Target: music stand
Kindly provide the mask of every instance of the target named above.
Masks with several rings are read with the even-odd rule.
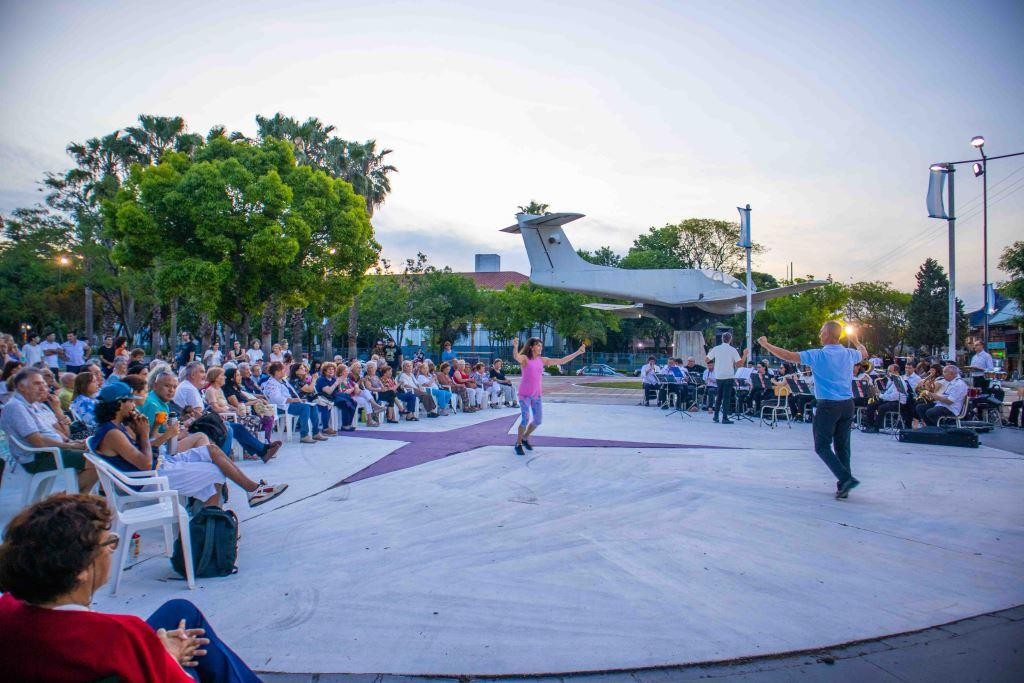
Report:
[[[655,375],[663,384],[668,385],[685,387],[686,382],[677,377],[673,374],[669,373]],[[677,396],[677,403],[675,408],[666,414],[666,418],[678,412],[683,414],[688,417],[692,417],[683,406],[685,390],[680,392],[675,392]],[[666,389],[666,399],[669,397]]]
[[[733,413],[729,417],[735,421],[742,420],[754,422],[753,417],[748,414],[744,411],[740,412],[740,404],[739,395],[740,389],[734,387],[733,400]],[[742,390],[748,398],[752,390],[752,385],[749,381],[745,381],[745,386]]]

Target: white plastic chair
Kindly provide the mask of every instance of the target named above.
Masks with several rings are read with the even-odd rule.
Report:
[[[187,511],[180,503],[177,491],[170,489],[168,479],[152,471],[127,473],[119,470],[94,453],[86,452],[85,457],[96,469],[109,507],[114,516],[114,532],[118,534],[121,540],[114,558],[114,577],[111,583],[111,595],[115,595],[119,586],[132,535],[138,531],[158,526],[163,528],[166,554],[170,558],[174,549],[174,526],[178,528],[181,539],[187,584],[190,589],[195,589],[194,569]]]
[[[777,397],[764,401],[762,405],[759,425],[768,424],[773,430],[778,422],[778,415],[781,413],[785,418],[787,423],[787,427],[791,428],[791,416],[788,404],[789,393],[782,397]],[[769,414],[770,420],[765,419],[765,413]]]
[[[59,486],[58,491],[62,490],[71,493],[78,493],[78,472],[74,468],[65,466],[58,446],[33,447],[23,442],[13,435],[7,434],[9,442],[28,452],[50,454],[54,457],[57,469],[33,474],[23,496],[22,506],[27,506],[51,494],[55,484]],[[11,459],[16,463],[16,459],[12,455]]]

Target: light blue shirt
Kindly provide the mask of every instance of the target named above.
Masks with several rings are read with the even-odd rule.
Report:
[[[814,379],[814,392],[816,399],[839,401],[853,398],[852,389],[852,367],[862,360],[860,350],[847,348],[837,344],[830,344],[818,349],[800,351],[800,362],[811,367]]]

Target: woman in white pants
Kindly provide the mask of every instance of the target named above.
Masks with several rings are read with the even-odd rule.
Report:
[[[361,408],[365,411],[368,427],[380,427],[379,414],[384,412],[385,408],[376,404],[369,391],[361,388],[351,375],[348,367],[342,364],[338,367],[340,380],[345,387],[344,391],[349,394],[356,404],[357,410]]]
[[[464,387],[467,394],[470,413],[482,409],[485,395],[484,389],[478,385],[470,373],[466,361],[459,359],[454,361],[456,365],[456,369],[452,376],[453,380]]]
[[[501,393],[500,386],[490,378],[486,370],[486,365],[482,362],[478,362],[473,367],[474,371],[472,375],[478,386],[483,389],[488,407],[493,408],[498,407],[498,399]]]

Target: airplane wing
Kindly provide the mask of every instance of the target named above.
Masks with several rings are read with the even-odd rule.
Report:
[[[625,304],[615,304],[594,302],[592,303],[583,304],[584,307],[611,313],[620,317],[627,317],[631,318],[642,314],[645,305],[641,303]]]
[[[777,288],[754,292],[751,297],[752,304],[760,304],[770,299],[799,293],[828,284],[828,281],[821,281],[813,280]],[[713,303],[738,302],[745,302],[746,293],[742,293],[736,296],[723,299],[714,299]]]
[[[584,214],[576,213],[552,213],[528,219],[520,223],[501,229],[501,231],[509,233],[517,234],[521,232],[521,225],[532,227],[548,227],[559,226],[578,219],[584,217]]]

